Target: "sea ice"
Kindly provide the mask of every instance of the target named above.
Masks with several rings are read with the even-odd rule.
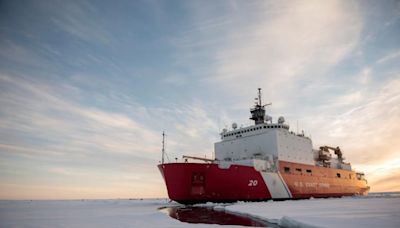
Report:
[[[158,200],[77,200],[41,201],[0,201],[0,227],[41,227],[45,228],[50,227],[157,227],[222,227],[219,225],[195,224],[184,223],[170,217],[157,209],[161,207],[177,206],[177,203],[171,203],[164,199]],[[373,195],[369,197],[354,197],[285,201],[273,201],[253,203],[240,202],[233,204],[204,204],[199,206],[213,207],[218,210],[225,210],[232,213],[248,215],[279,224],[285,227],[373,227],[400,227],[400,195]]]
[[[158,208],[172,205],[166,200],[64,200],[56,201],[0,201],[0,227],[17,227],[21,228],[28,227],[33,228],[74,227],[81,227],[88,228],[93,227],[97,228],[106,227],[175,227],[187,227],[189,224],[178,221],[159,211]],[[200,227],[211,227],[204,224],[194,224],[191,226]]]
[[[248,203],[243,202],[228,206],[224,209],[235,213],[246,214],[266,219],[271,222],[274,222],[286,227],[303,227],[307,226],[328,227],[385,227],[400,227],[400,198],[396,197],[383,198],[381,197],[346,197],[342,198],[318,199],[305,200],[287,201]]]

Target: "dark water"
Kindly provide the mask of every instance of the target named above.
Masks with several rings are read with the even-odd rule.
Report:
[[[277,226],[255,218],[251,218],[246,216],[242,216],[229,213],[222,211],[215,210],[210,207],[165,207],[159,209],[167,213],[170,217],[174,218],[182,222],[191,223],[215,224],[224,225],[236,225],[258,227],[277,227]]]

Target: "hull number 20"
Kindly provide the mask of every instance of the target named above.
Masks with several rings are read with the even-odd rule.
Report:
[[[256,180],[249,180],[248,186],[257,186],[258,185],[258,181]]]

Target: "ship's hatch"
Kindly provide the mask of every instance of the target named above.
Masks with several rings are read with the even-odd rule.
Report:
[[[204,194],[205,190],[204,191],[205,183],[205,174],[202,172],[193,172],[192,175],[192,182],[191,191],[191,195],[200,195]]]

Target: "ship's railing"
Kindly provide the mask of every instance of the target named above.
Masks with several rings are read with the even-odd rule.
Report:
[[[198,157],[190,156],[183,155],[182,158],[186,160],[184,161],[187,161],[187,159],[199,160],[212,163],[216,161],[215,159],[210,159]]]

